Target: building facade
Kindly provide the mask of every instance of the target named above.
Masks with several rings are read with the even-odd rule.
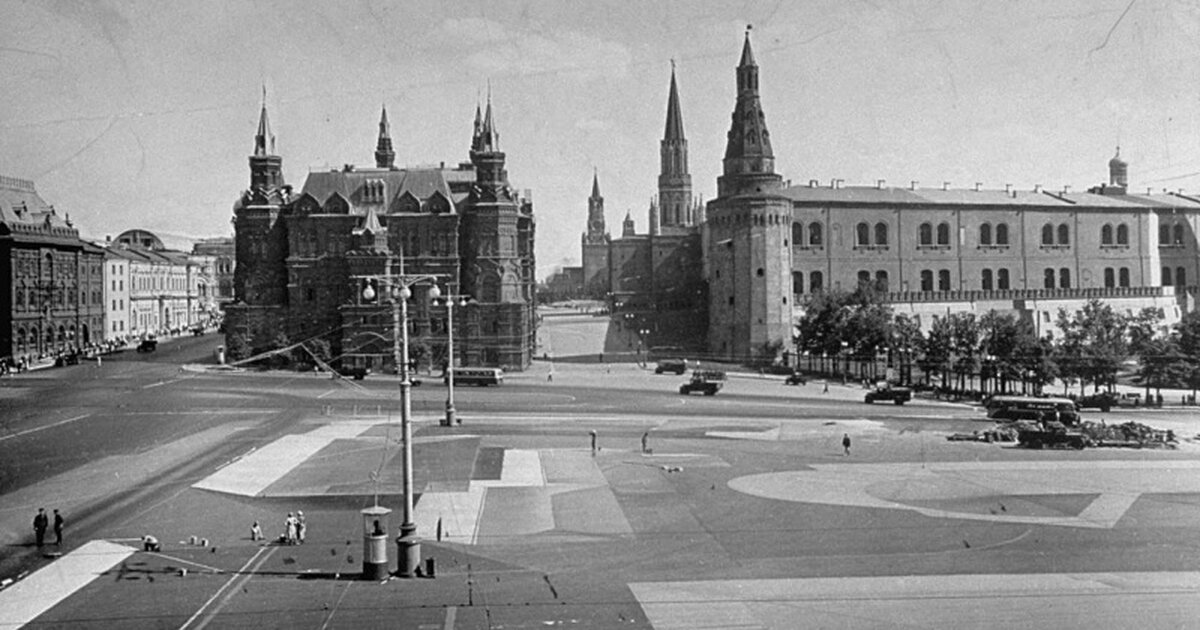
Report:
[[[0,274],[5,280],[6,288],[0,296],[0,360],[31,360],[73,352],[100,343],[104,334],[103,315],[104,311],[103,284],[104,255],[102,249],[81,240],[68,218],[62,216],[39,196],[33,182],[9,177],[0,177]]]
[[[298,194],[285,183],[264,105],[250,163],[251,183],[234,207],[235,242],[234,301],[226,307],[226,336],[232,355],[240,358],[303,341],[328,348],[327,360],[344,367],[394,371],[392,309],[386,286],[388,277],[426,275],[435,277],[443,293],[470,297],[468,305],[453,309],[454,322],[447,322],[447,309],[428,300],[428,284],[417,285],[409,302],[410,354],[424,364],[444,365],[451,323],[457,365],[492,366],[521,370],[529,366],[535,347],[534,219],[531,199],[514,191],[509,182],[489,97],[485,115],[477,107],[469,160],[452,166],[401,168],[395,166],[386,109],[381,116],[374,166],[310,173]]]
[[[812,292],[870,285],[883,292],[895,311],[915,317],[925,331],[935,319],[956,312],[1009,311],[1033,323],[1041,336],[1053,332],[1058,309],[1077,310],[1090,299],[1102,299],[1124,314],[1148,307],[1163,309],[1166,328],[1193,307],[1200,262],[1195,236],[1200,214],[1200,199],[1178,194],[1135,194],[1128,186],[1128,166],[1118,155],[1109,162],[1109,182],[1083,192],[1012,189],[999,190],[908,187],[843,186],[841,181],[792,186],[775,173],[772,146],[758,94],[758,70],[747,34],[737,72],[737,96],[716,198],[708,203],[704,245],[705,276],[709,287],[709,351],[719,357],[739,360],[791,349],[794,324]]]
[[[212,326],[220,316],[214,291],[215,284],[213,273],[215,257],[167,249],[157,236],[147,230],[133,229],[122,233],[108,245],[107,289],[116,292],[106,299],[110,316],[105,329],[114,341],[181,333],[191,328]]]
[[[217,237],[215,238],[202,239],[193,244],[192,256],[201,256],[212,260],[213,269],[212,274],[215,285],[213,292],[213,297],[218,308],[223,310],[224,306],[234,300],[234,282],[236,259],[234,241],[232,237]]]

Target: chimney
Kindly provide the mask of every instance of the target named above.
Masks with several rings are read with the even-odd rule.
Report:
[[[844,179],[835,179],[833,180],[834,184],[834,188],[837,189],[841,189],[843,182],[844,184]]]
[[[886,181],[886,180],[882,179],[878,179],[877,182],[877,189],[882,189]]]
[[[1066,195],[1070,193],[1070,186],[1068,185],[1064,185],[1063,187],[1062,194]]]
[[[910,190],[915,190],[919,182],[916,180],[911,180],[910,185]]]
[[[976,192],[980,191],[982,184],[981,182],[976,182],[975,185],[974,189]]]
[[[942,186],[942,190],[944,191],[948,191],[950,185],[950,181],[943,181]]]
[[[1042,185],[1040,184],[1035,184],[1034,187],[1033,192],[1036,193],[1041,193],[1042,191]]]
[[[809,188],[815,188],[819,186],[819,181],[815,179],[810,179],[809,182]]]
[[[1010,183],[1006,183],[1005,186],[1005,192],[1007,193],[1011,193],[1012,191],[1012,184]]]

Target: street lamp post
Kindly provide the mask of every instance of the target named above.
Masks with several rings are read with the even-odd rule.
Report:
[[[454,401],[454,386],[455,382],[454,367],[455,355],[454,350],[453,331],[454,327],[453,320],[453,308],[456,300],[460,306],[466,306],[469,300],[468,296],[451,294],[448,290],[445,300],[447,311],[447,387],[448,385],[445,416],[442,422],[442,426],[453,426],[462,422],[457,416]]]
[[[413,577],[420,565],[421,559],[417,527],[414,521],[412,437],[411,420],[411,382],[409,373],[408,330],[408,314],[407,301],[412,295],[411,286],[425,282],[431,285],[428,293],[431,300],[440,297],[440,291],[436,285],[437,275],[406,275],[392,276],[389,263],[386,275],[370,277],[370,279],[385,286],[391,294],[393,322],[393,357],[399,369],[400,380],[403,490],[404,496],[403,517],[397,542],[399,550],[397,572],[402,577]],[[375,299],[376,293],[369,282],[361,294],[368,301]]]

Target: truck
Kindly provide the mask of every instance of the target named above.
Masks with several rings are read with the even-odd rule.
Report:
[[[1018,430],[1018,442],[1020,446],[1034,449],[1051,448],[1072,448],[1078,450],[1093,445],[1093,440],[1078,427],[1069,427],[1058,421],[1045,421],[1037,423],[1024,423]]]
[[[910,388],[892,385],[888,383],[881,383],[873,390],[868,392],[864,398],[864,403],[871,404],[877,401],[890,401],[897,405],[902,405],[912,399],[912,391]]]
[[[690,381],[682,384],[679,389],[680,395],[688,395],[693,392],[700,392],[707,396],[715,395],[723,386],[725,379],[725,373],[720,371],[710,370],[698,370],[693,370]]]

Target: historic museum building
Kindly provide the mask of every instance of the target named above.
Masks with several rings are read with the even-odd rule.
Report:
[[[0,298],[0,360],[19,361],[22,357],[29,361],[68,353],[102,342],[104,332],[103,250],[80,239],[76,228],[40,197],[33,182],[10,177],[0,177],[0,272],[7,287]]]
[[[1102,299],[1121,312],[1135,313],[1144,307],[1161,307],[1168,327],[1194,306],[1200,259],[1196,236],[1200,199],[1180,194],[1135,194],[1128,184],[1128,166],[1118,155],[1109,162],[1109,182],[1083,192],[1065,190],[966,189],[884,186],[843,186],[841,181],[793,186],[776,173],[772,146],[758,92],[758,70],[747,34],[737,71],[737,94],[716,198],[708,202],[704,230],[704,276],[708,284],[708,351],[715,356],[736,359],[760,356],[773,342],[791,350],[794,325],[808,295],[827,289],[851,289],[867,283],[883,291],[896,312],[914,316],[926,331],[936,318],[954,312],[1011,311],[1034,323],[1040,334],[1052,333],[1058,309],[1076,310],[1090,299]]]
[[[509,184],[489,97],[485,116],[477,106],[469,160],[452,166],[397,168],[386,111],[381,115],[374,167],[347,167],[326,172],[311,172],[298,194],[285,182],[263,105],[250,164],[250,187],[234,206],[235,244],[234,301],[226,307],[226,337],[231,354],[237,358],[308,340],[323,340],[334,366],[393,371],[393,288],[413,280],[407,307],[411,357],[422,365],[443,366],[452,325],[455,365],[526,369],[536,346],[534,220],[530,194],[519,195]],[[447,321],[448,308],[429,299],[429,289],[435,281],[441,292],[467,301],[452,311],[454,322]]]

